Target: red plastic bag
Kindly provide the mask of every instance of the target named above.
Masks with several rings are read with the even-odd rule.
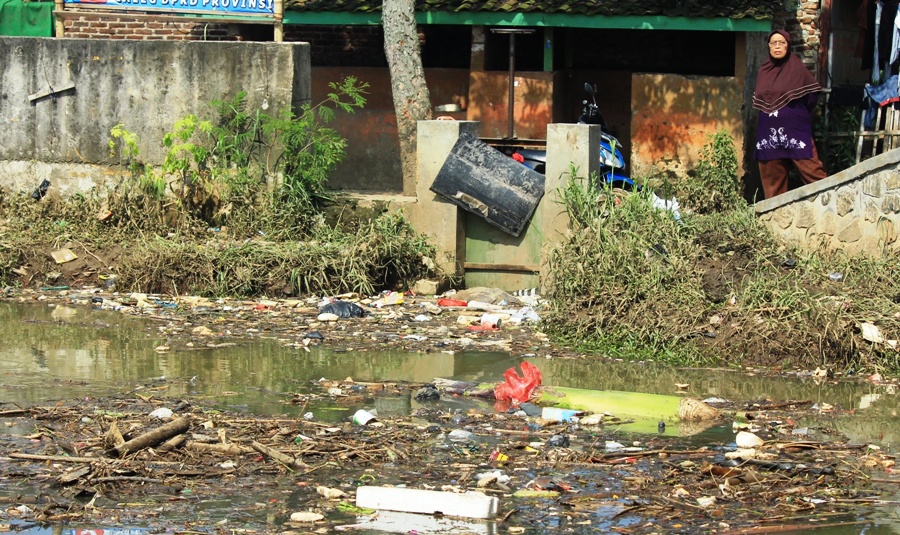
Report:
[[[505,381],[496,385],[494,390],[495,396],[498,401],[504,401],[509,400],[514,406],[529,400],[536,387],[540,385],[542,381],[542,377],[541,373],[537,367],[526,361],[520,364],[522,373],[521,377],[515,367],[510,368],[504,373]]]

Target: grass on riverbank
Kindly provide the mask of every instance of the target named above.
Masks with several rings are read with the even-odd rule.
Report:
[[[900,293],[897,258],[876,259],[846,256],[834,251],[806,252],[781,244],[761,225],[747,204],[722,211],[687,213],[677,220],[670,211],[654,208],[652,194],[647,190],[623,196],[597,188],[591,181],[573,176],[564,195],[569,213],[574,215],[572,231],[553,253],[548,297],[554,306],[546,316],[547,331],[562,341],[614,357],[660,360],[679,365],[745,365],[812,369],[818,366],[844,371],[900,370],[900,355],[891,341],[900,339]],[[868,324],[876,327],[885,341],[873,342],[862,337]]]
[[[239,234],[228,228],[212,228],[182,212],[170,211],[168,216],[172,222],[168,232],[154,222],[134,219],[127,225],[115,226],[97,218],[106,202],[102,197],[74,197],[64,201],[48,198],[36,203],[23,195],[0,204],[0,285],[49,286],[74,283],[98,283],[100,276],[115,275],[117,289],[152,293],[244,297],[270,296],[275,297],[353,292],[370,295],[385,289],[408,287],[416,280],[434,275],[435,248],[415,232],[397,212],[359,223],[352,231],[328,225],[321,218],[289,239],[270,239],[261,231],[252,232],[246,223]],[[55,264],[50,253],[63,247],[72,250],[79,258],[70,262]],[[248,214],[245,220],[264,219],[265,213]],[[160,211],[146,208],[134,211],[154,215]]]

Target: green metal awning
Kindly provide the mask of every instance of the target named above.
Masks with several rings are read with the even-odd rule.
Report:
[[[492,26],[566,28],[653,30],[718,31],[739,32],[769,32],[772,27],[771,19],[741,18],[737,19],[653,16],[607,16],[555,13],[463,12],[432,12],[416,12],[416,20],[420,24],[473,25]],[[381,12],[337,12],[285,11],[283,24],[303,25],[381,25]]]

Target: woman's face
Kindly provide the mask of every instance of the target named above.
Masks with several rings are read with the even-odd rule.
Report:
[[[788,43],[781,34],[775,33],[770,38],[768,43],[770,56],[775,59],[783,59],[788,53]]]

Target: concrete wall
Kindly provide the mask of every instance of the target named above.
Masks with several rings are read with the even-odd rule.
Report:
[[[853,167],[822,180],[757,203],[755,207],[760,219],[778,236],[801,247],[814,248],[819,245],[853,254],[879,255],[897,252],[900,248],[898,233],[900,226],[900,150],[893,150],[867,160]]]
[[[140,158],[151,165],[161,163],[165,155],[162,139],[178,120],[188,114],[211,118],[210,101],[217,99],[229,99],[242,90],[248,91],[247,104],[250,110],[266,105],[268,114],[309,101],[311,93],[309,49],[304,43],[235,43],[26,38],[0,37],[0,123],[5,128],[0,146],[0,186],[16,190],[31,189],[43,179],[49,179],[60,193],[88,190],[94,181],[120,176],[115,161],[110,159],[108,145],[110,129],[120,123],[140,136]],[[74,88],[35,100],[28,95],[74,83]]]
[[[732,136],[738,151],[743,145],[743,123],[741,113],[743,98],[743,82],[736,77],[702,77],[655,74],[634,74],[632,80],[632,95],[633,117],[631,125],[631,177],[638,178],[663,176],[670,179],[683,178],[698,162],[700,149],[709,142],[707,137],[723,129]]]
[[[412,226],[418,231],[428,236],[438,249],[437,264],[447,273],[457,275],[464,274],[466,287],[484,286],[514,289],[533,287],[547,277],[547,254],[550,247],[568,232],[569,218],[560,205],[559,189],[565,184],[570,164],[574,164],[586,176],[599,169],[599,152],[588,149],[599,144],[600,127],[595,125],[549,124],[547,143],[549,154],[544,192],[528,224],[519,237],[513,237],[486,223],[483,218],[466,212],[430,189],[459,136],[464,132],[475,136],[480,130],[478,122],[433,120],[418,122],[418,180],[415,200],[403,207]]]
[[[312,101],[317,104],[333,91],[328,85],[351,75],[368,85],[366,107],[351,114],[337,113],[330,126],[348,141],[344,160],[339,164],[328,181],[328,187],[337,190],[344,189],[374,192],[403,192],[403,183],[395,111],[392,98],[389,69],[373,67],[312,67]],[[425,74],[433,106],[455,103],[467,109],[468,83],[469,74],[467,69],[426,69]],[[465,119],[465,112],[450,114],[458,119]]]

